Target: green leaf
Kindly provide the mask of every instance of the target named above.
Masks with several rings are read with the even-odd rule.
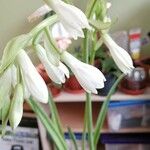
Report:
[[[8,42],[4,50],[4,51],[1,64],[0,69],[0,74],[12,63],[13,63],[16,57],[20,50],[24,48],[29,41],[30,41],[32,36],[30,35],[32,34],[23,34],[25,35],[21,35],[12,39],[12,40]]]
[[[96,147],[99,140],[99,138],[101,134],[101,130],[103,126],[105,118],[106,118],[107,111],[108,109],[108,105],[111,97],[114,92],[114,91],[119,83],[123,78],[125,76],[123,73],[116,81],[110,90],[106,98],[106,99],[103,103],[102,107],[99,113],[97,121],[95,126],[94,135],[94,143],[95,147]]]
[[[48,132],[51,136],[54,142],[59,150],[67,150],[67,146],[64,139],[61,137],[61,133],[59,133],[57,129],[53,123],[50,119],[46,112],[44,111],[38,103],[30,98],[30,100],[26,102],[28,102],[28,103],[36,114],[37,116],[43,124]]]
[[[78,146],[76,140],[76,138],[74,134],[71,129],[71,128],[68,127],[68,131],[70,138],[72,141],[74,146],[74,150],[78,150]]]
[[[111,22],[107,22],[105,23],[99,20],[89,20],[90,25],[97,29],[97,30],[101,30],[99,31],[104,30],[105,30],[110,28],[112,23]]]
[[[61,126],[60,119],[58,113],[57,108],[54,101],[52,97],[52,95],[49,91],[49,97],[48,101],[50,110],[51,112],[51,116],[54,123],[58,130],[61,134],[63,137],[64,134]]]
[[[13,129],[15,129],[19,124],[22,118],[23,112],[23,100],[24,102],[23,95],[23,88],[21,84],[17,84],[15,88],[14,94],[11,104],[9,115],[9,119],[10,125],[12,128]]]

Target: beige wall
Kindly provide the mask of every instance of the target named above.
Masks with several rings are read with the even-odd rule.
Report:
[[[34,25],[29,23],[28,22],[26,18],[28,16],[35,10],[43,4],[42,0],[0,0],[0,56],[1,56],[4,46],[9,39],[16,35],[28,32],[32,27]],[[150,27],[150,21],[149,17],[150,11],[150,0],[110,0],[112,3],[111,13],[112,17],[113,15],[117,17],[118,18],[118,22],[113,26],[113,31],[124,29],[128,29],[132,27],[138,26],[142,27],[144,32],[145,32],[149,31]],[[74,0],[76,5],[77,5],[81,8],[85,8],[84,7],[86,0]]]
[[[3,49],[7,41],[14,36],[24,33],[28,32],[33,25],[33,24],[28,23],[27,19],[26,17],[30,15],[33,11],[34,10],[38,8],[38,7],[42,5],[42,0],[0,0],[0,56],[1,54]]]
[[[150,0],[110,0],[112,3],[112,7],[110,10],[111,13],[110,14],[111,16],[115,16],[119,19],[118,20],[114,26],[112,27],[112,31],[123,30],[125,29],[128,30],[131,28],[137,27],[141,27],[143,35],[147,34],[147,32],[150,32]],[[150,45],[148,45],[143,47],[142,48],[142,54],[145,55],[149,55],[150,57]]]

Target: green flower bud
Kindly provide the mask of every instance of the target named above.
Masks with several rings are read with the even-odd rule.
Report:
[[[15,88],[14,95],[11,103],[9,115],[9,119],[10,125],[12,128],[13,129],[15,129],[19,124],[22,118],[23,112],[23,100],[24,102],[23,95],[23,89],[21,84],[17,84]]]

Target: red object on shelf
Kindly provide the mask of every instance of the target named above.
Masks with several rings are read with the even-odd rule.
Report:
[[[144,93],[146,88],[144,84],[144,82],[140,84],[133,81],[132,82],[124,78],[121,82],[121,84],[119,86],[119,90],[127,94],[134,95],[139,95]]]
[[[61,92],[61,88],[56,86],[52,83],[51,83],[46,86],[48,86],[48,90],[50,90],[50,92],[51,92],[53,97],[54,97],[58,96]]]
[[[71,75],[69,79],[68,78],[64,85],[64,90],[69,93],[81,93],[85,91],[83,89],[74,75]]]
[[[144,67],[144,69],[146,73],[146,83],[149,87],[150,85],[150,57],[146,58],[145,58],[139,61],[138,63],[143,69]]]
[[[144,94],[145,90],[145,87],[144,89],[134,90],[130,90],[126,88],[125,88],[120,85],[119,88],[119,90],[126,94],[133,95],[137,95]]]

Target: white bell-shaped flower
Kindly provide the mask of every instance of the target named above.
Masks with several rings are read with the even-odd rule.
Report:
[[[59,66],[56,66],[51,63],[48,58],[46,54],[46,52],[44,48],[40,45],[38,45],[40,44],[36,45],[37,54],[40,60],[44,66],[46,71],[48,75],[51,79],[53,81],[58,84],[64,83],[65,81],[65,74],[68,78],[69,76],[69,72],[66,66],[60,62],[59,61]]]
[[[26,86],[26,88],[27,88],[31,95],[32,96],[37,100],[41,102],[46,103],[48,102],[48,90],[46,85],[44,81],[40,75],[38,73],[36,69],[32,63],[30,59],[24,50],[21,50],[19,54],[17,56],[17,60],[20,67],[21,68],[24,81],[24,82]]]
[[[102,34],[103,40],[105,44],[108,48],[109,49],[112,56],[115,62],[118,67],[124,74],[128,74],[134,69],[133,62],[130,56],[127,51],[122,48],[116,44],[112,38],[107,34],[104,34],[103,36]]]
[[[87,19],[84,13],[78,8],[72,5],[68,4],[67,4],[61,0],[43,0],[55,11],[59,18],[61,23],[62,23],[67,32],[69,33],[70,37],[74,37],[72,38],[77,39],[79,37],[84,37],[84,35],[82,29],[84,28],[91,29],[91,27],[90,27]]]
[[[97,94],[97,89],[103,88],[104,87],[104,83],[106,80],[104,76],[101,72],[100,70],[99,70],[95,67],[91,65],[87,64],[84,63],[80,61],[67,52],[66,51],[62,53],[61,60],[69,67],[76,77],[78,81],[85,91],[91,93],[91,92],[95,94]]]

